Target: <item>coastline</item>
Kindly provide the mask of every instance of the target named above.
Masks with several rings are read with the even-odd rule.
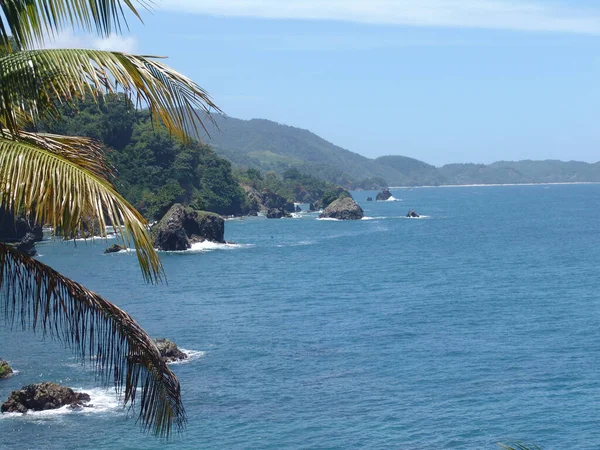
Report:
[[[543,182],[521,183],[492,184],[478,184],[444,185],[430,185],[408,186],[390,186],[389,189],[403,189],[426,188],[448,188],[471,187],[487,187],[510,186],[534,186],[557,185],[595,185],[600,184],[600,180],[596,182]]]

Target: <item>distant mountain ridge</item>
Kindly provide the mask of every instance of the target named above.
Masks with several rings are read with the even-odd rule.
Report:
[[[565,162],[556,160],[534,161],[500,161],[490,164],[451,164],[437,167],[410,157],[392,155],[371,159],[335,145],[307,130],[281,124],[265,119],[244,120],[218,115],[214,115],[216,125],[205,122],[209,135],[202,131],[199,137],[204,142],[212,146],[216,153],[230,160],[235,166],[275,172],[281,174],[288,168],[293,167],[323,179],[348,187],[361,185],[360,181],[368,179],[375,184],[386,184],[392,186],[412,186],[435,185],[544,183],[559,182],[600,182],[600,163],[589,163],[574,161]]]

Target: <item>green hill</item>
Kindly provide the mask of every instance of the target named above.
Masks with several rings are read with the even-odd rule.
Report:
[[[373,160],[330,143],[310,131],[262,119],[243,120],[215,115],[216,125],[206,124],[210,137],[205,132],[200,135],[201,140],[210,145],[216,153],[232,162],[234,166],[259,169],[263,172],[273,171],[282,176],[288,168],[296,168],[302,172],[347,187],[375,188],[383,185],[398,186],[481,184],[505,184],[563,182],[600,182],[600,163],[592,164],[574,161],[565,162],[556,160],[536,161],[527,160],[514,162],[502,161],[487,165],[481,164],[449,164],[438,168],[421,161],[403,156],[383,156]]]

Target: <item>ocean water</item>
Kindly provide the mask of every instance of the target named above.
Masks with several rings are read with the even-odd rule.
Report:
[[[39,245],[40,259],[118,304],[132,314],[153,337],[168,337],[194,354],[192,361],[172,366],[179,377],[189,421],[186,432],[166,441],[144,434],[119,405],[111,389],[103,389],[88,367],[82,365],[57,343],[30,333],[0,327],[1,356],[11,362],[18,374],[0,382],[0,399],[6,399],[11,391],[29,383],[52,380],[89,392],[96,407],[82,412],[65,411],[0,417],[0,448],[37,449],[271,449],[294,448],[335,449],[496,449],[496,442],[509,438],[532,441],[546,449],[598,449],[600,445],[600,185],[525,186],[391,189],[396,202],[365,202],[374,192],[354,192],[369,219],[350,222],[316,220],[315,214],[302,214],[293,219],[269,220],[260,217],[226,222],[226,238],[238,245],[204,246],[180,254],[162,253],[168,285],[144,286],[134,253],[102,254],[110,242],[81,243],[46,242]],[[404,218],[410,208],[425,216],[419,219]]]

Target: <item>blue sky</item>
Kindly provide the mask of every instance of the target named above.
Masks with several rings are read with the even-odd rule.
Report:
[[[246,119],[264,118],[310,130],[336,144],[369,157],[393,154],[409,156],[437,165],[453,162],[490,162],[498,160],[549,159],[600,161],[600,6],[597,1],[501,0],[163,0],[143,16],[145,25],[130,20],[130,33],[104,42],[70,34],[61,36],[57,45],[89,45],[155,55],[169,55],[168,64],[201,84],[229,116]]]

